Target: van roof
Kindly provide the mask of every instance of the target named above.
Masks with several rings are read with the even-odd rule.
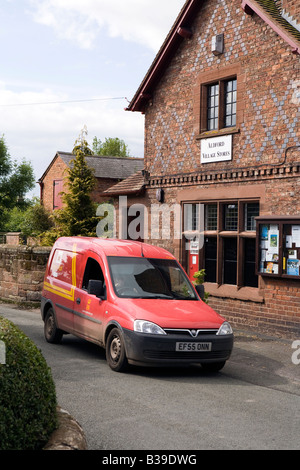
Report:
[[[60,237],[55,243],[54,247],[71,251],[82,252],[88,249],[100,251],[107,256],[125,256],[138,257],[155,258],[176,259],[173,255],[165,249],[145,243],[131,240],[107,239],[88,237]]]

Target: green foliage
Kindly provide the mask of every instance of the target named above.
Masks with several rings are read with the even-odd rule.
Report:
[[[50,214],[40,203],[36,198],[30,204],[28,208],[23,208],[15,207],[8,212],[7,216],[7,220],[4,226],[4,231],[13,232],[22,232],[26,236],[38,237],[42,233],[50,229],[53,225]]]
[[[198,271],[192,276],[196,279],[192,282],[196,285],[199,285],[204,283],[205,275],[205,269],[202,269]],[[207,292],[205,292],[204,295],[204,300],[207,304],[208,303],[208,299],[210,294]]]
[[[92,201],[91,194],[96,182],[93,171],[87,164],[85,156],[91,152],[86,141],[82,137],[81,140],[76,142],[73,151],[75,157],[71,162],[67,175],[66,184],[68,191],[62,193],[63,208],[54,212],[53,217],[54,224],[53,228],[42,235],[41,242],[44,245],[50,245],[60,236],[96,236],[96,228],[99,218],[96,216],[97,204]]]
[[[21,232],[21,226],[23,221],[25,210],[18,207],[15,207],[11,209],[6,211],[5,218],[5,224],[3,224],[2,229],[3,231],[8,232]]]
[[[14,207],[24,208],[28,206],[28,201],[25,200],[25,194],[34,187],[34,182],[35,180],[31,164],[25,161],[18,164],[11,159],[3,136],[0,139],[0,230],[3,230],[5,224],[9,218],[9,210]]]
[[[48,230],[52,228],[53,224],[50,213],[39,201],[35,201],[35,203],[27,209],[23,215],[23,219],[20,226],[21,231],[25,236],[38,237],[43,233]]]
[[[0,316],[0,341],[4,342],[6,351],[6,364],[0,364],[0,450],[37,450],[42,448],[48,441],[51,434],[57,427],[57,416],[56,409],[57,405],[55,387],[50,370],[44,358],[33,342],[12,323]]]
[[[202,284],[204,283],[205,275],[205,269],[204,269],[197,271],[193,276],[195,279],[194,284],[197,285]]]
[[[105,141],[103,142],[95,137],[94,136],[93,143],[93,150],[94,154],[102,156],[113,156],[126,157],[130,157],[130,153],[128,147],[122,139],[116,138],[105,138]]]

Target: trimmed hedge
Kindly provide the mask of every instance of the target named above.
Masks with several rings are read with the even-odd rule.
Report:
[[[30,339],[10,321],[0,317],[0,341],[4,342],[6,351],[5,364],[0,364],[0,450],[40,450],[47,442],[51,434],[57,428],[57,413],[56,408],[57,404],[55,387],[50,369],[40,351]]]

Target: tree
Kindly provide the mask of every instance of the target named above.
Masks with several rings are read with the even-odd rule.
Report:
[[[27,162],[24,159],[19,165],[16,161],[12,161],[10,156],[3,135],[0,139],[0,230],[3,230],[4,225],[9,216],[9,212],[13,207],[26,208],[29,203],[25,199],[25,195],[29,190],[33,189],[35,180],[33,170],[31,163]]]
[[[75,146],[72,153],[76,156],[70,163],[70,166],[67,171],[66,186],[68,190],[62,193],[63,208],[54,212],[53,216],[54,224],[54,228],[42,236],[42,244],[51,244],[60,236],[96,236],[96,227],[99,219],[96,215],[97,204],[94,203],[91,198],[91,193],[95,186],[96,182],[93,171],[86,163],[85,155],[92,153],[82,133],[80,139],[75,142]]]
[[[131,156],[128,147],[122,139],[116,138],[105,138],[105,141],[103,142],[95,136],[93,142],[93,150],[94,154],[102,156],[110,156],[129,157]]]

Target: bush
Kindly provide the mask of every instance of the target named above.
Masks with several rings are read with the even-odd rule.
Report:
[[[0,340],[5,344],[5,364],[0,365],[0,450],[39,450],[47,443],[51,434],[57,428],[56,396],[55,387],[50,370],[44,358],[33,342],[12,323],[0,316]]]
[[[194,282],[193,280],[194,285],[200,285],[204,283],[204,281],[206,273],[205,274],[205,269],[200,269],[202,270],[197,271],[193,276],[195,280]],[[205,303],[208,303],[208,299],[210,294],[206,292],[204,294],[204,299],[203,299]]]

